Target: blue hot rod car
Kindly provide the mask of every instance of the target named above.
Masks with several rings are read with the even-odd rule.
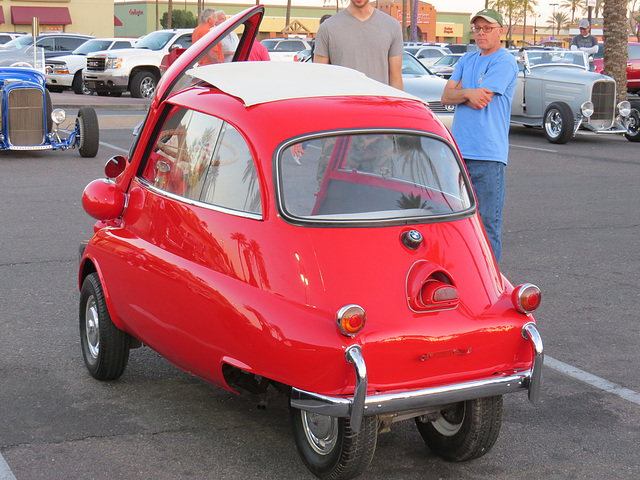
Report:
[[[29,61],[17,61],[9,66],[0,66],[0,150],[34,150],[78,148],[81,157],[96,157],[99,145],[99,126],[95,110],[89,106],[81,106],[76,117],[75,127],[66,138],[61,137],[59,126],[66,118],[66,112],[59,108],[53,109],[49,93],[45,86],[46,75],[38,69],[38,62]]]

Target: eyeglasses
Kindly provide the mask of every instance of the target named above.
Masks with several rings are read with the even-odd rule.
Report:
[[[484,26],[480,27],[473,27],[472,30],[475,33],[479,33],[481,32],[486,33],[490,33],[493,29],[500,28],[502,28],[499,26],[495,27],[487,26]]]

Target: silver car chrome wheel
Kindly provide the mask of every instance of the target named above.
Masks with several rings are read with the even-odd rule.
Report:
[[[85,333],[89,352],[94,359],[98,359],[100,345],[99,330],[99,321],[98,308],[94,297],[92,294],[87,301],[85,311]]]
[[[554,102],[548,106],[544,113],[543,122],[543,128],[545,136],[549,142],[559,144],[567,143],[573,135],[574,121],[572,110],[566,103],[560,102]]]
[[[338,418],[313,413],[305,411],[301,411],[302,421],[305,435],[310,445],[317,454],[326,455],[332,451],[336,445],[338,437]]]

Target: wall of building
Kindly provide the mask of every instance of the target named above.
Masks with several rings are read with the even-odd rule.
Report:
[[[0,4],[4,21],[0,26],[0,31],[13,32],[26,32],[31,33],[31,24],[15,24],[12,14],[12,7],[30,7],[41,12],[39,16],[40,32],[55,31],[86,34],[101,37],[110,37],[114,35],[114,5],[112,0],[50,0],[46,1],[36,0],[25,1],[13,0],[0,0]],[[56,24],[47,14],[53,12],[60,13],[62,17],[66,8],[71,23],[65,24]],[[49,8],[62,9],[53,11]]]

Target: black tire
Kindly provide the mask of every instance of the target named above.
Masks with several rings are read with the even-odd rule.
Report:
[[[133,77],[130,84],[130,90],[132,98],[152,98],[155,92],[158,80],[153,73],[146,71],[139,71]]]
[[[120,377],[124,372],[128,362],[130,342],[131,337],[113,324],[105,302],[104,293],[97,273],[92,273],[86,277],[82,285],[79,308],[79,323],[82,351],[86,366],[92,376],[99,380],[114,380]]]
[[[79,109],[76,120],[76,133],[77,131],[76,143],[78,147],[80,155],[83,157],[95,157],[97,154],[99,146],[99,125],[97,115],[94,109],[88,106],[84,106]]]
[[[490,397],[461,402],[441,411],[438,419],[434,421],[425,423],[421,422],[419,416],[416,420],[417,427],[424,441],[433,452],[447,461],[458,462],[467,461],[480,457],[488,452],[494,445],[498,437],[502,420],[502,396]]]
[[[87,88],[83,81],[82,70],[79,70],[74,76],[72,84],[72,89],[76,95],[80,95],[84,94],[85,95],[91,95],[93,92]]]
[[[543,122],[543,129],[545,136],[549,142],[557,144],[565,144],[572,138],[575,124],[573,113],[571,109],[566,103],[560,102],[554,102],[548,106],[544,113]]]
[[[631,101],[631,112],[628,118],[627,125],[628,133],[625,134],[625,136],[629,141],[634,142],[640,142],[640,101]]]
[[[54,93],[61,93],[63,92],[63,88],[62,87],[52,86],[47,86],[46,88],[49,92]]]
[[[364,417],[362,427],[358,433],[354,432],[350,425],[349,419],[326,416],[291,408],[291,415],[294,437],[299,454],[307,467],[314,475],[324,480],[344,480],[353,478],[364,472],[371,462],[374,454],[377,442],[377,417]]]
[[[46,130],[48,134],[51,133],[53,125],[53,121],[51,118],[51,114],[53,110],[52,102],[49,91],[45,88],[45,100],[46,116],[45,114],[46,120]]]

